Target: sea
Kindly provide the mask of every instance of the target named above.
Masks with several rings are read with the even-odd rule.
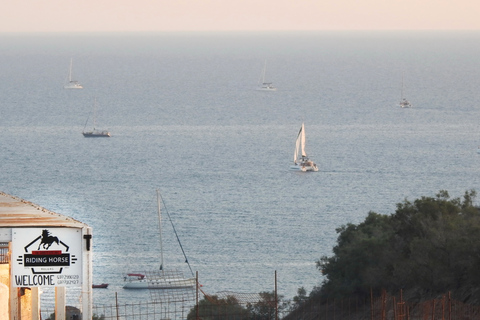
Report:
[[[279,295],[291,300],[302,286],[309,292],[325,280],[315,263],[323,256],[332,256],[340,226],[361,223],[370,211],[390,216],[398,204],[425,196],[433,197],[441,190],[447,190],[453,198],[462,196],[467,190],[480,190],[480,61],[480,33],[476,31],[361,31],[325,31],[321,32],[143,33],[55,34],[0,34],[0,190],[88,224],[93,230],[93,283],[109,283],[108,289],[94,289],[94,304],[150,300],[148,290],[123,290],[125,273],[160,268],[160,244],[156,197],[157,188],[164,200],[162,229],[164,268],[180,269],[187,275],[197,274],[203,291],[212,295],[218,292],[256,293],[275,290],[275,276]],[[296,136],[303,122],[306,130],[306,152],[319,166],[319,172],[291,172]],[[84,138],[81,131],[90,129],[96,100],[96,128],[111,131],[111,138]],[[256,91],[265,63],[266,80],[278,88],[275,92]],[[72,77],[83,85],[83,90],[64,90],[72,59]],[[414,107],[399,108],[401,97],[407,98]]]

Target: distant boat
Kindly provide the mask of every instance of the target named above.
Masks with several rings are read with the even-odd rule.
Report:
[[[310,171],[318,171],[318,167],[313,161],[309,159],[305,151],[306,138],[305,133],[304,123],[302,123],[301,127],[297,136],[294,154],[294,164],[289,168],[292,170],[296,170],[305,172]]]
[[[72,75],[73,59],[71,59],[69,73],[68,80],[66,84],[64,86],[65,89],[83,89],[83,86],[77,81],[72,79]]]
[[[276,86],[275,88],[271,82],[266,82],[266,59],[265,61],[264,68],[263,68],[259,83],[257,90],[262,91],[275,91],[277,90]]]
[[[108,284],[107,283],[103,283],[98,285],[93,284],[92,287],[93,288],[108,288]]]
[[[93,129],[90,131],[85,131],[88,121],[88,116],[84,128],[84,129],[82,133],[84,137],[111,137],[111,135],[109,131],[105,130],[100,130],[96,129],[96,108],[97,110],[96,102],[96,98],[94,103],[93,120]]]
[[[159,270],[150,272],[140,273],[130,273],[124,278],[125,284],[122,288],[129,289],[172,289],[193,288],[196,284],[196,278],[185,278],[182,272],[178,270],[164,270],[162,234],[162,223],[160,199],[161,197],[157,189],[157,207],[159,223],[160,251],[160,266]],[[186,262],[188,262],[185,255]],[[179,241],[178,235],[177,240]]]
[[[405,98],[404,97],[404,83],[403,74],[402,77],[402,84],[401,95],[401,99],[399,104],[401,108],[408,108],[412,107],[411,103]]]

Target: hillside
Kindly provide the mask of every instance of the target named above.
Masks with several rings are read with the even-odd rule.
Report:
[[[472,305],[480,305],[480,209],[474,205],[476,191],[466,191],[462,198],[450,198],[448,192],[442,190],[434,197],[422,197],[413,201],[405,200],[397,205],[395,213],[386,215],[369,212],[365,220],[357,225],[347,224],[337,229],[338,237],[332,256],[323,256],[317,262],[318,269],[326,277],[321,286],[313,290],[305,301],[298,305],[297,311],[333,301],[371,301],[385,294],[398,295],[402,291],[402,299],[414,306],[426,301],[434,301],[448,295],[457,302]],[[370,304],[363,307],[371,310]]]

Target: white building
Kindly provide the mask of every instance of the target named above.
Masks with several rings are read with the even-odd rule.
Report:
[[[0,320],[40,320],[41,288],[50,287],[55,288],[55,320],[64,320],[66,316],[66,291],[70,288],[81,287],[81,320],[92,320],[92,228],[70,217],[55,213],[29,202],[4,193],[0,192]]]

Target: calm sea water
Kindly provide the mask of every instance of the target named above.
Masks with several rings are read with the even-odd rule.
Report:
[[[198,272],[204,290],[210,294],[221,291],[254,292],[274,290],[274,270],[278,272],[278,292],[290,299],[302,285],[309,291],[323,280],[314,262],[323,255],[330,255],[337,236],[335,229],[344,224],[361,222],[369,211],[392,214],[398,201],[433,195],[443,188],[456,198],[469,189],[479,189],[480,157],[475,151],[480,143],[480,33],[357,33],[333,32],[329,33],[239,34],[23,35],[0,35],[0,190],[89,224],[94,232],[94,283],[110,283],[109,289],[94,291],[95,303],[113,302],[116,291],[121,302],[148,299],[148,292],[123,290],[123,274],[133,270],[151,270],[159,267],[159,247],[155,189],[160,189],[193,270]],[[307,134],[307,152],[320,167],[319,173],[290,173],[296,133],[304,120]],[[189,272],[169,225],[164,226],[165,265]],[[97,98],[98,107],[97,126],[112,131],[110,139],[86,139],[80,134]],[[266,59],[267,79],[279,87],[277,92],[254,91]],[[73,57],[73,77],[85,85],[83,90],[62,89]],[[412,109],[398,108],[404,75],[404,95],[414,104]]]

